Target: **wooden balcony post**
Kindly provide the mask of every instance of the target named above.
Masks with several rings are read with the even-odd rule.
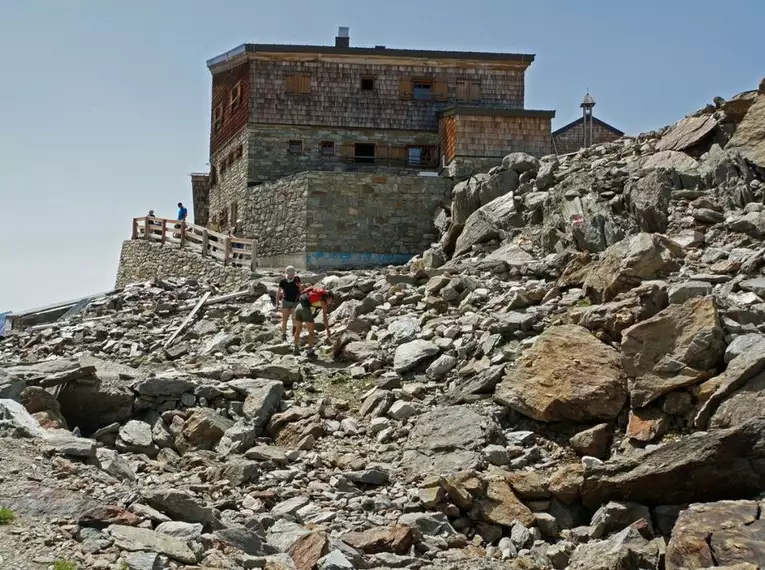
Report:
[[[224,266],[227,266],[228,264],[231,253],[231,241],[230,237],[226,237],[224,244]]]
[[[182,220],[180,224],[180,248],[184,248],[185,238],[185,229],[186,231],[185,225],[185,221]]]
[[[257,267],[257,255],[256,243],[255,239],[252,239],[251,244],[251,271],[255,271]]]
[[[201,243],[202,252],[201,252],[203,257],[206,257],[208,253],[207,251],[208,247],[208,232],[207,228],[204,228],[202,232],[202,245]]]
[[[165,244],[166,240],[167,224],[167,220],[163,218],[162,223],[162,227],[161,244]]]
[[[137,218],[133,218],[132,223],[132,235],[131,239],[135,240],[137,239],[138,231],[138,223]]]
[[[143,217],[144,229],[144,236],[143,236],[145,240],[150,240],[150,228],[149,219],[151,218],[146,217],[144,219]]]

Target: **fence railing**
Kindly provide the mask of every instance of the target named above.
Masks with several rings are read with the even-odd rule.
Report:
[[[257,253],[254,240],[234,237],[186,222],[161,218],[142,217],[133,219],[132,228],[132,240],[142,240],[175,245],[182,249],[200,254],[203,257],[209,257],[225,266],[232,266],[254,270],[257,266]]]

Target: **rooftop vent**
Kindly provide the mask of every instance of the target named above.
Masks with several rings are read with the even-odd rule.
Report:
[[[335,39],[335,47],[349,47],[350,44],[349,29],[348,27],[338,27],[338,34]]]

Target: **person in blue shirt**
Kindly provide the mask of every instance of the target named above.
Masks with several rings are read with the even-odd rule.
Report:
[[[187,217],[187,207],[186,209],[180,201],[178,204],[179,211],[178,209],[178,220],[181,221],[185,221]]]

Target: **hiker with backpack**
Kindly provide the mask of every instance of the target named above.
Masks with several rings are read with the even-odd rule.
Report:
[[[282,341],[286,341],[286,334],[287,322],[297,306],[301,292],[300,290],[301,282],[300,278],[296,273],[296,269],[292,266],[288,266],[285,271],[285,275],[278,285],[275,302],[277,309],[281,309],[282,321],[281,327],[282,329]]]
[[[315,358],[314,341],[315,318],[321,310],[327,339],[331,340],[331,334],[328,321],[328,308],[334,300],[334,295],[331,291],[316,287],[309,287],[302,292],[298,300],[298,305],[293,314],[295,328],[294,339],[294,355],[299,354],[299,350],[300,334],[304,323],[308,331],[308,349],[306,355],[310,358]]]

